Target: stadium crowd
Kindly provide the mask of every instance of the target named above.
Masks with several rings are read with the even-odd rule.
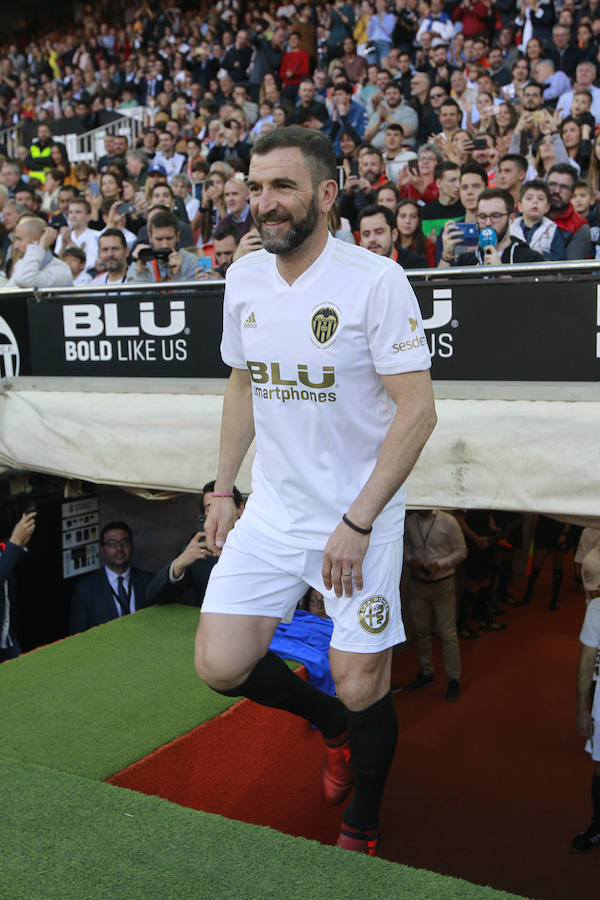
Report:
[[[107,281],[207,278],[223,274],[232,257],[261,246],[250,215],[245,180],[252,145],[259,136],[289,123],[320,130],[330,136],[338,153],[340,194],[330,230],[338,236],[394,258],[407,268],[595,258],[600,235],[597,207],[600,172],[600,89],[597,85],[600,4],[535,0],[412,0],[282,4],[221,0],[206,9],[146,0],[136,9],[101,3],[91,7],[75,5],[70,23],[33,35],[29,26],[6,37],[0,52],[0,124],[20,127],[23,140],[13,159],[4,155],[0,164],[0,244],[3,272],[11,285],[84,283],[95,278]],[[97,126],[102,111],[115,112],[143,106],[146,125],[135,146],[125,133],[105,136],[105,153],[93,165],[70,159],[60,135],[71,120],[76,131]]]

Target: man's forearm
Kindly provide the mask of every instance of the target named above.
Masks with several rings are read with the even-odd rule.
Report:
[[[590,694],[593,682],[593,676],[597,650],[582,644],[581,649],[577,672],[577,705],[578,709],[588,708]]]
[[[254,426],[251,383],[249,373],[245,370],[233,369],[225,390],[221,428],[219,461],[215,487],[216,491],[230,492],[247,451],[254,437]]]
[[[405,481],[417,460],[436,423],[436,416],[432,390],[428,371],[398,376],[387,376],[382,379],[387,388],[390,379],[399,377],[406,379],[405,384],[409,386],[414,383],[416,390],[407,390],[402,397],[389,392],[397,405],[396,414],[381,446],[373,472],[348,511],[348,517],[358,525],[369,526]]]

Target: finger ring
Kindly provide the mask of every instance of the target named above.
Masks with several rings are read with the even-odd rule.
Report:
[[[343,578],[344,577],[347,577],[351,576],[352,572],[348,572],[346,573],[342,573]]]

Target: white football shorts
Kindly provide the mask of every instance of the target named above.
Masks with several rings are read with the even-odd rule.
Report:
[[[586,751],[591,754],[592,758],[595,762],[600,762],[600,720],[594,718],[593,723],[593,733],[592,738],[587,740],[585,747]]]
[[[402,540],[369,548],[363,561],[363,590],[348,597],[337,598],[334,592],[325,590],[321,573],[323,551],[298,549],[273,540],[244,523],[242,517],[228,536],[219,561],[212,571],[202,606],[202,613],[216,613],[238,615],[260,615],[290,621],[298,603],[309,585],[323,594],[327,614],[335,622],[330,646],[341,651],[363,653],[379,652],[405,640],[405,633],[400,610],[400,584],[403,544]]]

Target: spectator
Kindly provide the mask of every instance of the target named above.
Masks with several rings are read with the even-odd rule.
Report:
[[[219,226],[228,225],[234,225],[242,238],[254,225],[249,203],[249,191],[244,176],[237,174],[226,182],[224,190],[224,198],[227,210],[227,214],[219,221]]]
[[[435,249],[435,262],[430,261],[431,266],[439,264],[443,248],[444,236],[448,234],[448,230],[452,230],[455,235],[459,233],[453,226],[457,220],[472,224],[477,224],[477,210],[479,197],[486,188],[487,184],[487,174],[483,168],[476,163],[468,163],[461,166],[460,181],[460,190],[459,197],[465,211],[464,217],[459,220],[450,219],[445,225],[441,233],[437,238]],[[477,240],[466,239],[461,236],[461,240],[455,248],[455,253],[458,248],[462,252],[475,249],[477,245]]]
[[[555,71],[554,64],[551,59],[539,59],[532,69],[533,80],[542,86],[543,90],[543,98],[545,102],[556,101],[562,94],[571,91],[571,83],[567,75],[562,71]]]
[[[496,234],[496,245],[486,245],[483,250],[479,248],[456,255],[456,247],[461,241],[461,235],[458,229],[450,224],[444,230],[442,238],[443,247],[439,267],[482,265],[495,265],[524,262],[543,262],[543,255],[532,250],[524,241],[511,235],[509,230],[510,220],[514,207],[512,196],[503,189],[488,189],[480,193],[477,209],[477,222],[480,229],[491,228]]]
[[[175,152],[175,142],[173,136],[169,131],[165,130],[160,134],[158,142],[158,150],[154,157],[152,167],[153,171],[158,166],[162,167],[170,183],[173,176],[181,171],[185,162],[185,155]]]
[[[24,167],[25,171],[35,175],[43,185],[46,174],[53,166],[51,158],[51,151],[54,142],[50,128],[47,123],[40,123],[37,127],[37,137],[32,143],[29,148],[28,154],[24,162]]]
[[[588,181],[580,180],[576,182],[572,198],[572,203],[575,210],[586,219],[590,227],[591,249],[591,254],[592,258],[599,258],[600,234],[600,219],[597,208],[595,204],[595,194],[593,189]]]
[[[209,577],[218,558],[211,553],[206,546],[206,537],[204,531],[204,523],[211,506],[214,489],[214,481],[210,481],[203,487],[199,505],[200,511],[198,531],[193,535],[181,553],[159,570],[154,576],[148,588],[148,604],[176,602],[191,606],[201,607]],[[240,517],[244,509],[244,501],[238,489],[234,486],[233,490],[236,518]]]
[[[284,95],[294,103],[298,88],[303,77],[309,76],[310,60],[308,53],[301,46],[301,36],[297,31],[291,30],[289,37],[288,50],[283,54],[280,69],[281,82]]]
[[[547,217],[550,206],[550,190],[546,182],[538,179],[524,183],[520,190],[520,209],[521,215],[510,224],[510,234],[526,242],[530,247],[543,255],[546,260],[564,260],[566,256],[566,246],[563,234],[554,222]]]
[[[585,61],[576,66],[576,77],[572,89],[567,91],[560,96],[557,104],[556,111],[561,118],[571,114],[576,115],[572,107],[575,94],[578,90],[588,91],[592,96],[592,102],[590,110],[594,118],[596,125],[600,125],[600,88],[594,85],[597,77],[596,67],[593,62]]]
[[[68,225],[61,227],[55,249],[56,254],[60,257],[63,249],[68,246],[77,246],[84,250],[86,257],[86,269],[93,269],[97,255],[97,233],[88,227],[91,211],[91,207],[87,200],[75,197],[69,201],[68,210]]]
[[[122,231],[116,228],[108,228],[99,236],[97,265],[100,270],[93,281],[100,284],[121,283],[126,282],[127,268],[128,248],[126,240]]]
[[[73,278],[73,284],[77,286],[90,283],[92,280],[92,276],[86,272],[86,254],[81,248],[74,246],[68,246],[62,252],[60,259],[66,263],[70,270]]]
[[[150,210],[148,216],[153,208],[160,207],[172,212],[176,215],[178,223],[178,230],[180,234],[180,240],[178,247],[185,246],[193,244],[193,235],[189,224],[186,220],[187,214],[183,201],[175,196],[173,189],[167,183],[157,183],[150,190],[148,195],[149,199]],[[147,241],[147,226],[143,225],[139,230],[137,236],[139,241]],[[183,215],[180,214],[181,210]]]
[[[59,193],[64,183],[65,176],[63,170],[54,168],[47,171],[44,186],[44,194],[41,205],[41,211],[45,214],[51,214],[57,212],[59,208]]]
[[[315,86],[313,79],[309,77],[305,77],[301,81],[298,88],[298,94],[296,107],[291,112],[288,119],[288,124],[298,124],[298,116],[301,110],[305,110],[309,112],[311,118],[315,118],[323,124],[327,123],[329,116],[327,108],[317,97]]]
[[[586,220],[573,207],[571,200],[577,176],[576,170],[568,164],[560,163],[551,167],[548,176],[548,186],[551,192],[549,216],[562,232],[566,243],[566,260],[589,259],[591,246],[590,227]]]
[[[435,266],[435,252],[433,244],[425,238],[422,227],[421,208],[416,201],[409,199],[401,199],[397,206],[396,213],[396,223],[398,234],[396,243],[397,247],[410,251],[425,262],[427,266],[431,267]],[[405,267],[415,268],[416,266]]]
[[[384,99],[378,104],[377,110],[371,118],[364,133],[365,139],[370,142],[378,149],[382,149],[385,144],[385,132],[388,125],[393,121],[399,123],[402,127],[406,143],[412,148],[416,142],[414,136],[418,127],[418,116],[413,108],[404,102],[399,84],[391,81],[385,88],[383,92]]]
[[[552,44],[549,55],[554,65],[556,70],[564,71],[570,79],[575,78],[576,68],[580,58],[578,49],[571,45],[571,33],[569,28],[563,25],[557,24],[552,30]]]
[[[424,33],[431,32],[438,35],[444,43],[448,43],[452,38],[454,34],[454,27],[451,19],[444,10],[444,5],[442,0],[420,0],[419,8],[420,18],[420,23],[415,40],[417,44],[420,44]]]
[[[439,192],[434,178],[435,166],[444,160],[440,150],[433,144],[426,144],[419,149],[417,157],[417,164],[411,163],[402,170],[399,176],[398,181],[403,198],[415,199],[425,204],[437,199]]]
[[[341,153],[339,137],[342,130],[352,135],[356,142],[360,143],[365,133],[367,123],[365,109],[359,104],[352,100],[353,92],[352,86],[347,82],[340,82],[335,85],[332,96],[333,112],[326,129],[332,140],[337,153]]]
[[[220,224],[215,231],[213,237],[213,248],[216,267],[215,271],[223,278],[229,266],[233,261],[234,254],[240,242],[240,234],[235,225],[229,224]]]
[[[436,236],[441,233],[446,222],[451,219],[460,219],[464,214],[464,209],[459,199],[460,187],[460,168],[457,164],[450,161],[445,161],[435,166],[434,177],[438,192],[438,198],[427,204],[423,210],[423,230],[426,237],[432,235]]]
[[[527,159],[519,154],[513,154],[509,153],[500,158],[498,168],[497,183],[500,188],[509,192],[512,197],[516,209],[521,195],[521,189],[527,173],[528,166]]]
[[[373,58],[380,65],[387,55],[392,46],[392,39],[394,30],[396,23],[396,19],[394,15],[388,11],[386,0],[375,0],[375,12],[371,16],[366,28],[367,34],[374,47]]]
[[[583,178],[587,175],[590,159],[592,147],[590,138],[591,136],[591,128],[589,124],[580,125],[573,117],[569,116],[561,122],[560,129],[560,136],[569,158],[570,163],[578,172]]]
[[[36,511],[22,514],[12,531],[0,558],[0,663],[19,656],[21,652],[15,629],[15,608],[16,604],[15,587],[13,572],[16,567],[26,555],[28,545],[35,528]]]
[[[193,254],[183,249],[176,250],[179,237],[178,222],[173,213],[166,211],[158,211],[149,221],[148,230],[149,244],[138,242],[132,254],[133,261],[127,272],[127,282],[158,282],[176,280],[183,281],[196,279],[197,259]]]
[[[362,83],[367,73],[367,65],[364,58],[357,54],[355,40],[349,36],[343,40],[343,55],[340,60],[344,68],[345,75],[349,82],[356,84]]]
[[[134,184],[137,189],[143,189],[149,169],[149,160],[147,155],[142,149],[131,149],[126,156],[126,165],[127,171]]]
[[[250,156],[250,144],[241,138],[241,128],[239,122],[234,118],[230,118],[225,122],[224,139],[222,144],[213,146],[210,150],[207,157],[207,161],[209,165],[216,161],[226,160],[232,157],[238,157],[243,160],[246,166],[248,165]]]
[[[444,662],[447,678],[446,701],[459,700],[461,668],[460,653],[456,624],[455,568],[466,558],[467,550],[461,529],[454,517],[439,510],[422,510],[407,517],[405,529],[405,555],[408,572],[408,601],[416,634],[415,649],[420,669],[415,680],[406,686],[405,690],[411,692],[434,683],[434,671],[431,640],[431,620],[442,641]]]
[[[359,216],[358,227],[360,238],[360,246],[378,255],[390,258],[405,268],[427,268],[426,259],[401,246],[395,247],[398,236],[398,231],[395,224],[394,213],[387,207],[380,205],[369,205],[363,209]]]
[[[171,186],[176,197],[178,197],[183,201],[188,219],[191,224],[192,233],[194,229],[193,223],[199,212],[200,206],[200,202],[191,192],[192,184],[189,178],[186,174],[180,173],[172,177]]]
[[[206,243],[210,240],[215,229],[221,220],[227,213],[224,197],[224,189],[227,177],[219,171],[212,170],[205,182],[201,200],[200,208],[202,216],[200,225],[202,242]]]
[[[343,190],[340,197],[340,215],[349,220],[352,227],[355,227],[360,210],[372,202],[374,192],[387,181],[384,168],[381,152],[367,145],[364,152],[359,158],[359,170],[357,175],[350,174],[346,177]]]
[[[387,127],[384,135],[385,149],[383,155],[386,177],[396,186],[400,174],[406,163],[417,159],[417,155],[414,151],[403,146],[404,138],[404,133],[401,125],[395,122],[391,122]]]
[[[102,563],[102,568],[78,580],[71,596],[69,616],[69,633],[75,634],[144,608],[150,605],[145,594],[152,578],[152,573],[130,566],[134,548],[131,528],[125,522],[115,521],[106,524],[101,530],[100,539],[100,552]]]
[[[279,25],[273,31],[271,38],[257,36],[253,42],[256,48],[255,58],[249,78],[249,86],[252,99],[256,102],[258,97],[259,89],[263,83],[266,74],[280,71],[286,33],[286,29]]]
[[[51,250],[57,239],[57,232],[40,219],[31,217],[22,217],[16,226],[13,243],[13,253],[14,265],[11,277],[7,283],[8,287],[30,288],[67,287],[74,285],[71,270],[67,264],[54,256]]]

